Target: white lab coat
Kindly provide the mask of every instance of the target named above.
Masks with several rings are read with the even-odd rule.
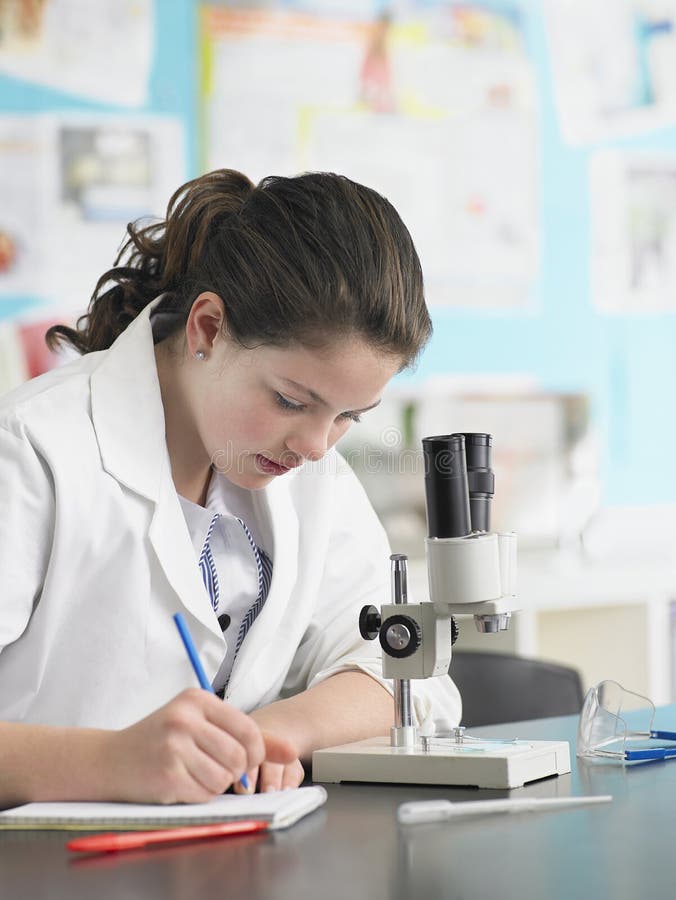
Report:
[[[77,726],[119,728],[139,720],[196,681],[171,617],[175,611],[184,612],[209,679],[215,675],[225,654],[225,642],[203,584],[170,469],[148,307],[107,351],[92,353],[24,385],[0,400],[0,719]],[[246,637],[234,665],[226,699],[245,712],[303,690],[340,671],[359,668],[382,681],[379,644],[360,639],[357,619],[362,604],[389,602],[389,550],[385,535],[355,476],[336,452],[330,452],[325,458],[279,478],[253,495],[259,525],[273,554],[274,572],[267,602]],[[449,678],[438,678],[414,684],[414,708],[419,719],[440,717],[458,723],[461,699]]]

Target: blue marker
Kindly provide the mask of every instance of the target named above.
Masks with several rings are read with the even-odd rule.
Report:
[[[186,623],[181,613],[179,612],[174,614],[173,618],[182,640],[188,656],[201,687],[213,694],[214,690],[205,673]],[[240,779],[240,783],[245,790],[249,790],[249,783],[248,776],[245,772]]]

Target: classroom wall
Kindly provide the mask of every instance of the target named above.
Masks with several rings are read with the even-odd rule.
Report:
[[[608,315],[593,306],[590,285],[591,242],[589,173],[593,156],[600,148],[614,148],[676,154],[676,123],[632,135],[596,140],[574,147],[564,141],[555,101],[555,86],[542,3],[537,0],[496,1],[478,6],[518,10],[523,18],[529,53],[535,69],[538,115],[540,261],[531,304],[525,308],[502,312],[436,306],[433,310],[435,334],[415,373],[407,377],[413,385],[440,373],[533,374],[545,390],[589,393],[593,419],[600,436],[603,502],[609,505],[676,503],[676,467],[671,465],[672,447],[676,445],[676,424],[671,405],[676,378],[676,319],[673,311]],[[198,101],[200,74],[198,21],[199,5],[191,0],[159,0],[155,4],[155,43],[148,102],[132,112],[139,115],[158,114],[177,117],[185,126],[185,176],[196,175],[200,169],[202,124]],[[121,109],[0,75],[0,114],[78,111],[118,114]],[[40,302],[39,296],[1,296],[0,317],[6,320],[24,316]],[[674,4],[664,2],[658,12],[668,17]]]

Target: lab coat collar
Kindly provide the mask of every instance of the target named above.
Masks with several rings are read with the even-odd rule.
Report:
[[[165,575],[184,606],[210,634],[200,634],[200,654],[209,678],[215,675],[223,658],[225,642],[205,589],[173,480],[166,442],[164,413],[155,359],[150,314],[162,298],[158,298],[146,307],[115,341],[91,376],[92,417],[104,469],[123,485],[155,503],[149,537]]]
[[[92,417],[104,469],[116,479],[136,492],[156,502],[159,497],[163,468],[169,464],[165,435],[165,422],[155,358],[150,315],[152,309],[162,298],[158,298],[145,308],[115,341],[91,376]]]

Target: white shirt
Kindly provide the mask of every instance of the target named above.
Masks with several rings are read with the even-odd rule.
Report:
[[[268,557],[272,558],[272,548],[266,544],[263,532],[259,526],[256,509],[252,497],[252,491],[238,486],[229,481],[225,476],[214,470],[207,491],[206,508],[212,512],[227,516],[233,516],[242,520],[246,523],[258,547],[264,550]]]

